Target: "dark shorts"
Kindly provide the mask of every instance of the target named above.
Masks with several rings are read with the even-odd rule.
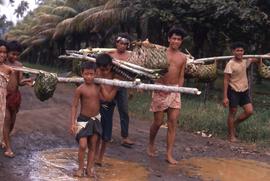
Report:
[[[251,103],[249,95],[249,91],[247,90],[243,92],[238,92],[234,91],[229,85],[228,92],[229,106],[233,108],[238,106],[238,105],[242,107],[243,106],[249,103]]]
[[[115,106],[115,104],[112,100],[112,102],[101,102],[101,106],[100,111],[101,116],[102,134],[102,140],[106,142],[110,141],[112,137],[113,118],[113,114]]]
[[[87,122],[87,123],[85,127],[80,129],[78,133],[76,135],[76,140],[79,144],[79,140],[84,137],[88,137],[94,135],[92,134],[96,134],[101,135],[102,133],[102,127],[100,122],[101,121],[97,119],[93,119],[90,117],[85,116],[81,114],[80,114],[77,119],[77,122]]]

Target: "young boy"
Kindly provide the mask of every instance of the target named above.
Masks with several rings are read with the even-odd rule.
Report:
[[[244,51],[244,44],[240,42],[236,42],[231,45],[231,47],[234,58],[229,61],[226,66],[224,72],[224,89],[223,93],[224,93],[223,103],[224,107],[229,107],[229,112],[227,120],[228,130],[228,140],[231,142],[237,142],[236,133],[235,129],[238,125],[240,123],[244,121],[248,118],[253,114],[253,107],[249,96],[248,85],[248,81],[246,69],[249,67],[250,63],[259,61],[256,59],[243,59]],[[244,110],[236,119],[237,107],[239,104]]]
[[[102,164],[103,158],[107,145],[107,143],[111,140],[112,136],[112,128],[113,114],[115,105],[114,101],[101,101],[102,106],[100,108],[101,118],[102,130],[103,128],[101,146],[100,144],[100,140],[98,140],[96,155],[96,164],[99,166],[103,165]],[[108,79],[112,79],[116,77],[112,71],[112,58],[110,55],[106,54],[102,54],[98,56],[102,58],[98,58],[96,62],[98,71],[98,76],[104,78]]]
[[[3,131],[4,141],[4,145],[6,148],[4,155],[11,158],[15,156],[15,155],[12,150],[10,142],[10,134],[12,131],[14,127],[16,118],[16,114],[18,113],[21,102],[21,95],[19,90],[19,86],[27,85],[31,86],[33,84],[32,83],[31,79],[22,79],[23,77],[22,72],[15,71],[10,75],[10,79],[7,88],[6,107],[6,111],[4,125]],[[8,56],[6,61],[5,62],[6,65],[17,67],[21,67],[22,65],[19,61],[19,56],[22,50],[22,48],[20,44],[16,41],[12,41],[7,43],[8,49]]]
[[[6,42],[2,40],[0,40],[0,141],[2,149],[4,147],[3,140],[3,126],[5,117],[6,105],[6,100],[7,86],[9,79],[9,75],[13,72],[11,68],[3,63],[6,61],[7,55],[8,50]]]
[[[173,157],[173,147],[175,139],[177,124],[177,120],[180,113],[181,105],[181,98],[180,93],[168,93],[160,91],[154,91],[152,95],[152,103],[151,101],[150,111],[154,113],[154,120],[150,128],[149,138],[149,142],[147,150],[147,154],[150,156],[156,156],[156,150],[154,145],[156,136],[163,121],[164,114],[167,114],[168,119],[167,124],[168,124],[167,139],[167,148],[166,159],[168,163],[173,164],[179,163]],[[182,43],[186,34],[182,29],[178,28],[172,28],[168,34],[168,38],[169,46],[167,50],[167,58],[170,65],[167,72],[164,76],[157,80],[157,84],[158,83],[166,85],[170,85],[183,86],[184,82],[184,71],[186,63],[186,55],[179,50]]]
[[[100,116],[99,112],[100,108],[100,99],[109,100],[113,99],[115,95],[117,90],[110,86],[99,86],[94,83],[94,79],[96,75],[96,67],[95,63],[89,62],[84,62],[82,66],[81,74],[84,79],[84,83],[76,89],[72,104],[71,115],[71,131],[74,135],[76,132],[76,140],[78,141],[79,145],[78,159],[79,163],[79,169],[75,172],[74,176],[81,177],[84,175],[84,157],[87,146],[88,148],[88,155],[86,173],[88,177],[95,177],[94,172],[93,165],[97,139],[102,133],[102,127],[100,121]],[[77,109],[80,101],[80,114],[78,117],[76,123],[76,119]],[[99,58],[97,56],[97,61]]]

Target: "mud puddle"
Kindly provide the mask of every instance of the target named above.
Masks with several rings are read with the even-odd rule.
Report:
[[[181,161],[179,165],[180,169],[187,175],[193,177],[198,177],[204,181],[248,181],[270,180],[270,165],[266,163],[250,160],[233,159],[213,158],[192,158],[190,159]]]
[[[41,152],[36,153],[33,157],[31,161],[31,166],[33,169],[30,173],[30,180],[37,180],[48,181],[46,180],[68,181],[81,180],[79,181],[90,180],[86,178],[74,178],[73,175],[74,171],[78,168],[77,163],[77,149],[59,149],[49,150]],[[149,174],[145,167],[137,163],[120,160],[108,157],[105,157],[103,167],[95,167],[97,178],[92,180],[101,180],[120,181],[124,181],[128,180],[131,181],[135,180],[146,181],[148,178]]]

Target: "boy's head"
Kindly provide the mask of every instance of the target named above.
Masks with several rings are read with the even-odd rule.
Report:
[[[174,49],[178,49],[180,46],[183,40],[186,36],[186,32],[183,29],[179,28],[173,28],[169,30],[168,34],[168,38],[169,46]]]
[[[110,72],[111,74],[112,64],[113,66],[112,62],[112,58],[109,54],[103,53],[104,54],[99,54],[96,59],[96,61],[97,67],[102,75],[108,75]]]
[[[81,65],[81,74],[84,79],[85,83],[88,84],[92,83],[95,77],[96,73],[96,64],[93,62],[83,62]]]
[[[20,53],[22,52],[22,48],[21,44],[17,41],[11,41],[7,43],[8,50],[9,50],[8,55],[8,59],[11,63],[12,62],[18,61]]]
[[[241,42],[235,42],[231,44],[231,49],[233,54],[236,59],[242,59],[242,58],[244,54],[245,44]]]
[[[120,33],[119,35],[118,33],[118,37],[117,35],[115,42],[116,40],[116,49],[120,52],[125,52],[129,47],[131,39],[129,35],[126,33]]]
[[[6,60],[8,51],[7,45],[6,41],[0,39],[0,63],[2,63]]]

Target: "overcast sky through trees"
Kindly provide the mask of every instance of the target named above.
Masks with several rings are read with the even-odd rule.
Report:
[[[4,0],[5,3],[4,6],[0,5],[0,15],[1,15],[5,14],[7,18],[8,21],[13,21],[15,23],[19,20],[22,18],[18,19],[14,13],[14,10],[17,8],[21,1],[19,0],[15,0],[14,4],[12,5],[7,1],[9,0]],[[29,2],[29,7],[28,11],[33,9],[37,7],[36,3],[35,5],[35,0],[27,0],[28,4]],[[26,13],[26,11],[24,15],[28,14]]]

